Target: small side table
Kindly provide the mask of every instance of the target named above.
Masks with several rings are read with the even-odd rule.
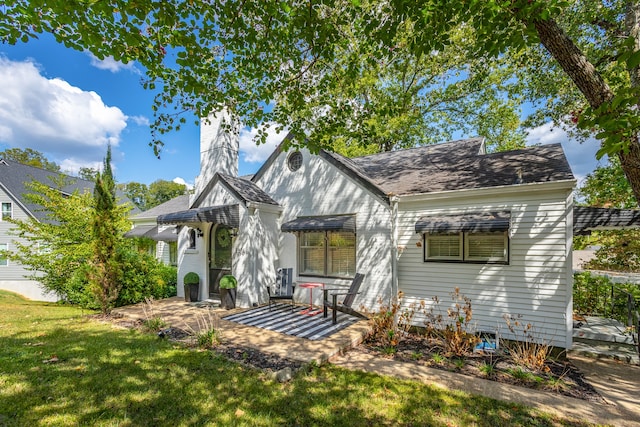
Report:
[[[325,284],[321,283],[311,282],[309,283],[302,283],[297,286],[301,288],[309,289],[310,301],[309,308],[300,311],[300,314],[312,316],[317,315],[323,312],[322,308],[316,310],[313,306],[313,288],[323,288]]]

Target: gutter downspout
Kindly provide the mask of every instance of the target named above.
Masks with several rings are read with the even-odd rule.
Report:
[[[391,293],[390,298],[391,306],[397,302],[399,288],[398,279],[398,197],[395,196],[390,197],[391,217],[391,242],[392,248],[391,252],[392,256],[391,264],[392,274]]]

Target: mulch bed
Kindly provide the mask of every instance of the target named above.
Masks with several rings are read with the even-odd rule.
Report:
[[[511,359],[504,353],[500,351],[493,353],[480,352],[469,355],[463,359],[448,358],[436,356],[441,354],[438,347],[430,345],[428,341],[418,336],[410,334],[399,341],[394,352],[385,351],[378,343],[368,341],[357,347],[354,351],[360,351],[386,358],[420,365],[499,382],[552,392],[592,402],[605,403],[605,401],[592,385],[587,382],[581,371],[568,360],[551,360],[547,362],[548,372],[532,372],[513,363]],[[487,365],[493,365],[491,373],[487,374],[481,368]],[[516,372],[517,379],[512,372]]]
[[[517,370],[526,372],[525,368],[520,368],[511,362],[508,356],[500,352],[493,354],[475,353],[457,362],[454,358],[435,357],[439,349],[429,345],[427,341],[411,333],[398,342],[394,353],[387,352],[378,343],[368,341],[348,351],[353,352],[362,352],[384,358],[407,362],[494,381],[548,391],[592,402],[605,403],[604,399],[598,393],[585,379],[583,374],[568,360],[549,361],[548,372],[537,372],[524,378],[517,378],[508,370]],[[234,345],[230,343],[224,342],[211,349],[216,353],[238,362],[273,374],[289,367],[294,373],[305,365],[299,361],[281,357],[252,348]],[[196,346],[195,339],[189,332],[179,328],[169,327],[158,332],[159,338],[180,342],[188,346]],[[143,322],[127,320],[123,318],[113,317],[106,320],[126,328],[143,329]],[[480,369],[485,364],[493,364],[493,371],[488,375]]]

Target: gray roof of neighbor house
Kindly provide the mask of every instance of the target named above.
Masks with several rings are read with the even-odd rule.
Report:
[[[85,191],[93,192],[94,182],[85,180],[23,164],[9,160],[0,160],[0,185],[9,193],[32,215],[37,219],[41,221],[46,218],[47,212],[43,211],[41,206],[33,203],[27,199],[26,195],[33,192],[28,185],[30,182],[35,181],[45,184],[50,184],[51,188],[58,187],[55,180],[64,177],[67,184],[61,189],[64,193],[71,194],[76,190],[81,193]]]
[[[46,219],[47,213],[41,206],[33,203],[27,199],[26,195],[33,192],[28,185],[30,182],[35,181],[49,185],[53,188],[57,188],[57,184],[56,179],[63,177],[65,184],[61,189],[62,192],[70,195],[76,190],[80,193],[87,191],[92,193],[94,186],[94,182],[56,172],[54,172],[8,160],[0,159],[0,186],[16,198],[17,202],[23,206],[30,214],[40,221]],[[117,198],[120,203],[130,202],[126,196],[119,190],[117,190]],[[139,213],[139,209],[132,204],[131,214]]]
[[[175,212],[189,209],[189,194],[178,196],[166,202],[149,209],[138,214],[130,218],[133,221],[137,220],[150,219],[156,219],[160,215],[162,215]]]
[[[553,144],[497,153],[485,153],[483,137],[455,141],[349,159],[334,153],[322,153],[348,169],[356,178],[365,181],[387,195],[408,195],[467,189],[485,188],[518,184],[539,183],[575,179],[560,144]]]
[[[634,209],[622,209],[580,206],[575,206],[573,210],[574,217],[573,228],[575,235],[589,235],[594,230],[626,229],[631,228],[640,228],[640,210]]]

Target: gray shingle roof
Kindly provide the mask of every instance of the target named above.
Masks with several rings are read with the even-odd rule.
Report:
[[[473,138],[458,141],[372,155],[352,159],[355,174],[362,174],[387,194],[406,195],[455,190],[483,188],[520,184],[548,182],[574,179],[573,175],[560,144],[552,144],[499,153],[484,154],[483,138]]]
[[[640,210],[634,209],[623,209],[575,206],[573,210],[574,215],[573,230],[575,235],[588,235],[593,230],[622,229],[629,228],[640,228]]]
[[[253,182],[247,179],[220,174],[218,173],[219,178],[245,202],[254,202],[275,205],[280,205]]]
[[[23,164],[9,160],[3,160],[0,164],[0,184],[10,193],[36,218],[41,221],[46,218],[47,213],[42,211],[42,207],[29,201],[25,196],[33,191],[26,185],[33,181],[37,181],[49,185],[53,188],[57,187],[55,180],[63,176],[68,184],[63,187],[62,191],[71,195],[76,190],[81,193],[86,191],[93,192],[94,182],[85,180]]]
[[[185,210],[189,209],[189,195],[184,195],[178,196],[166,202],[145,211],[132,217],[132,220],[141,219],[151,218],[155,218],[161,215]]]

